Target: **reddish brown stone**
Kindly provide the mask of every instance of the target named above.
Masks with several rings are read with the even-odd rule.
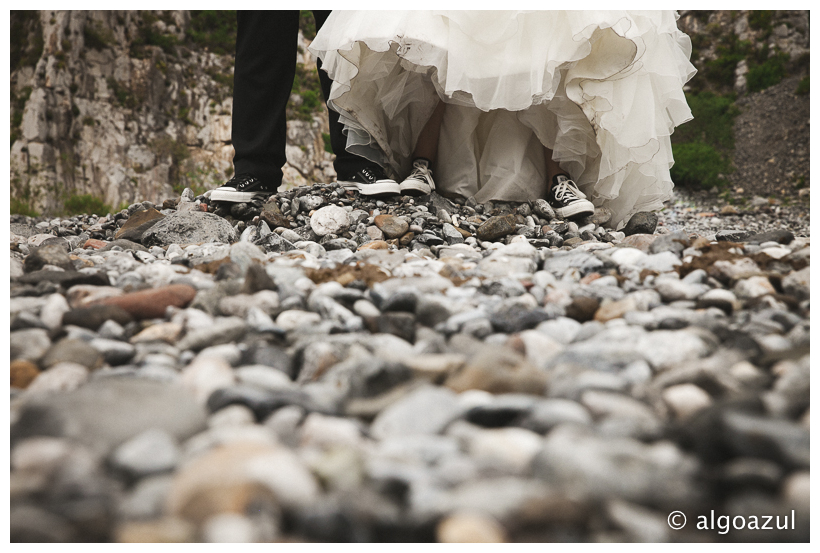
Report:
[[[467,238],[472,236],[471,232],[465,229],[458,227],[453,227],[465,238]]]
[[[389,249],[389,246],[387,242],[382,240],[373,240],[364,244],[363,244],[357,248],[358,250],[377,249]]]
[[[582,284],[589,284],[595,280],[599,279],[602,275],[596,272],[594,272],[587,275],[580,280],[581,285]]]
[[[10,369],[10,385],[13,387],[24,389],[28,387],[31,382],[39,375],[40,371],[36,365],[26,360],[18,359],[11,362]]]
[[[574,319],[582,323],[592,319],[599,307],[599,301],[595,298],[580,296],[573,299],[573,300],[565,309],[565,313],[567,317]]]
[[[408,246],[413,239],[415,235],[413,232],[409,232],[405,234],[399,239],[400,244],[403,246]]]
[[[193,299],[197,291],[192,286],[181,284],[176,284],[164,287],[134,292],[117,297],[105,298],[99,301],[98,304],[119,306],[137,319],[161,318],[165,316],[167,306],[186,307]]]
[[[398,238],[405,234],[408,231],[409,225],[406,221],[400,218],[385,214],[381,214],[374,218],[374,223],[384,234],[388,238],[393,239]]]
[[[81,246],[85,249],[91,248],[92,249],[98,250],[106,246],[108,243],[107,241],[94,239],[89,239]]]

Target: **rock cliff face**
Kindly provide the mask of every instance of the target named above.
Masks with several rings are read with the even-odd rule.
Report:
[[[59,212],[68,197],[89,194],[114,207],[145,199],[155,202],[177,195],[185,186],[205,190],[219,185],[233,174],[231,136],[233,54],[191,40],[192,14],[186,11],[143,12],[127,11],[48,11],[12,12],[11,131],[11,196],[40,213]],[[288,122],[288,161],[284,182],[295,185],[333,179],[331,155],[325,151],[322,134],[327,128],[326,114],[319,109]],[[301,34],[298,61],[303,72],[315,71],[315,64],[306,53],[307,42]],[[302,99],[294,94],[293,103],[297,106]]]

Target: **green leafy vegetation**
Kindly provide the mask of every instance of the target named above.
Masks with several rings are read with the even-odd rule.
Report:
[[[189,115],[190,113],[190,107],[186,107],[182,108],[179,108],[178,113],[178,119],[186,124],[191,125],[195,125],[194,121],[190,119]]]
[[[80,195],[74,194],[70,194],[64,199],[63,208],[61,215],[65,215],[69,216],[74,215],[84,214],[107,215],[113,211],[111,207],[100,199],[90,194],[84,194]]]
[[[11,100],[12,104],[10,124],[10,146],[23,135],[22,134],[20,127],[22,123],[23,111],[32,91],[31,87],[27,86],[22,89],[19,94],[11,93]]]
[[[118,105],[128,108],[133,109],[137,107],[138,103],[137,99],[131,91],[112,76],[107,78],[106,82],[108,87],[111,91],[114,99]]]
[[[809,95],[809,75],[806,75],[799,83],[795,91],[795,95]]]
[[[83,35],[85,47],[100,51],[112,45],[115,41],[113,33],[110,29],[106,28],[97,21],[92,22],[86,22],[83,29]]]
[[[10,204],[10,213],[13,215],[17,214],[26,216],[31,217],[36,217],[40,215],[28,202],[12,197]]]
[[[734,120],[739,111],[734,102],[734,95],[718,95],[707,91],[696,94],[687,94],[687,101],[692,111],[694,119],[677,129],[672,138],[672,146],[675,163],[671,170],[672,179],[678,185],[709,189],[713,187],[724,187],[726,183],[723,176],[733,171],[730,158],[734,145]]]
[[[231,73],[220,71],[217,69],[212,67],[205,70],[205,73],[209,76],[216,82],[222,85],[227,86],[230,91],[231,96],[233,93],[233,89],[234,81],[233,74]]]
[[[755,49],[750,41],[740,41],[735,33],[731,32],[721,36],[715,49],[717,55],[715,59],[706,61],[703,73],[704,78],[718,87],[732,89],[735,79],[735,70],[739,62],[748,57]]]
[[[313,40],[315,37],[317,32],[315,20],[312,11],[306,10],[301,10],[300,13],[299,27],[304,37],[308,40]]]
[[[790,63],[788,55],[779,51],[775,46],[774,52],[770,50],[768,36],[773,30],[773,11],[755,10],[748,12],[749,27],[762,35],[756,41],[742,40],[731,30],[724,30],[716,23],[707,26],[708,33],[703,33],[692,36],[693,51],[692,60],[698,59],[700,50],[710,47],[710,42],[715,44],[715,58],[706,60],[701,70],[689,84],[692,90],[712,90],[725,93],[733,89],[735,81],[735,72],[740,62],[746,60],[748,68],[747,79],[747,92],[756,92],[777,84],[791,72],[796,72],[808,68],[808,54]]]
[[[312,120],[313,114],[319,112],[323,109],[322,93],[318,74],[315,69],[306,67],[304,64],[297,64],[293,85],[291,93],[300,96],[302,100],[297,106],[294,102],[289,102],[287,110],[289,119],[296,119],[308,121]]]
[[[673,152],[675,163],[671,171],[673,181],[678,185],[707,189],[724,187],[726,183],[721,175],[730,171],[730,166],[726,158],[710,145],[699,142],[690,142],[692,143],[673,144]]]
[[[322,133],[322,136],[324,144],[324,150],[332,154],[333,152],[331,142],[331,137],[329,133]]]
[[[154,28],[154,22],[161,20],[155,13],[147,11],[140,12],[141,22],[137,29],[137,36],[132,39],[130,47],[130,56],[139,59],[144,59],[150,57],[150,50],[147,46],[155,46],[160,47],[167,55],[174,55],[178,41],[175,35],[168,33],[161,33]]]
[[[237,27],[236,11],[200,10],[190,10],[191,20],[190,26],[186,33],[186,38],[195,45],[206,48],[210,51],[217,54],[235,54],[235,46]]]
[[[29,182],[23,182],[20,176],[16,176],[11,179],[10,193],[10,204],[11,214],[19,214],[34,217],[40,215],[34,208],[40,193],[33,189]]]
[[[686,93],[687,102],[693,114],[694,119],[675,130],[672,139],[673,143],[693,142],[695,141],[707,143],[724,151],[729,151],[734,148],[734,136],[733,127],[735,117],[739,114],[739,110],[735,104],[735,94],[720,95],[707,91],[696,93]]]
[[[756,92],[778,84],[786,75],[786,64],[789,59],[788,53],[776,53],[761,63],[757,64],[750,64],[750,68],[747,76],[747,88],[748,92]]]
[[[10,10],[10,70],[14,71],[25,66],[34,66],[41,57],[44,45],[42,27],[38,11],[22,11]]]
[[[750,10],[748,16],[748,21],[750,28],[768,33],[772,31],[772,19],[775,12],[771,10]]]

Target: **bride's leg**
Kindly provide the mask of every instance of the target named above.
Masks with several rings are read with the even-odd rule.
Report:
[[[413,195],[428,194],[435,190],[431,167],[436,159],[439,139],[445,108],[444,102],[439,101],[431,116],[423,128],[418,138],[412,155],[413,169],[411,173],[400,185],[401,193]]]
[[[423,128],[418,138],[413,154],[414,161],[419,158],[428,160],[431,164],[435,162],[438,146],[440,131],[443,119],[445,106],[444,102],[439,101],[430,118]]]
[[[551,190],[554,182],[554,178],[558,175],[565,175],[568,179],[569,177],[568,173],[561,168],[558,162],[553,159],[553,151],[545,146],[544,151],[546,165],[547,179],[547,191]]]

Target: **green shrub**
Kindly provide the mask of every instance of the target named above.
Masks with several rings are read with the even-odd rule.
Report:
[[[14,110],[12,114],[11,123],[12,128],[19,128],[22,122],[23,112],[18,110]]]
[[[786,63],[789,58],[788,54],[783,53],[779,53],[770,57],[760,64],[756,64],[751,66],[746,77],[748,92],[756,92],[778,84],[786,75]]]
[[[795,91],[795,95],[809,95],[809,75],[806,75],[799,83]]]
[[[191,107],[185,107],[183,108],[179,108],[178,113],[178,119],[186,124],[191,125],[195,124],[193,120],[191,120],[189,116]]]
[[[205,70],[205,73],[213,79],[217,83],[228,87],[231,95],[233,94],[233,89],[234,81],[233,74],[224,71],[220,71],[215,68],[209,68]]]
[[[10,10],[10,71],[26,66],[34,66],[41,57],[44,46],[43,32],[38,11],[22,11]],[[29,34],[33,32],[33,41],[29,41]]]
[[[176,36],[172,34],[164,34],[156,31],[152,24],[160,19],[152,12],[144,11],[140,13],[142,20],[137,29],[137,36],[131,41],[130,50],[130,56],[139,59],[143,59],[150,57],[150,53],[146,46],[159,46],[167,55],[175,55],[175,47],[178,43]]]
[[[90,194],[76,195],[72,194],[67,197],[64,202],[63,215],[93,214],[98,215],[106,215],[112,212],[112,208],[100,199]]]
[[[767,33],[772,31],[772,18],[775,11],[769,10],[750,10],[748,16],[748,22],[750,27],[755,30],[761,30]]]
[[[673,143],[697,142],[703,142],[726,153],[730,152],[734,147],[734,134],[733,127],[735,118],[740,112],[734,102],[735,98],[734,94],[718,95],[708,91],[704,91],[697,94],[687,93],[686,98],[695,119],[676,129],[672,137]]]
[[[740,111],[734,103],[734,94],[718,95],[711,92],[702,92],[698,94],[687,94],[687,101],[692,111],[694,119],[677,129],[672,138],[672,146],[675,163],[671,170],[672,179],[678,186],[688,186],[709,189],[716,186],[720,188],[727,184],[720,175],[728,174],[733,170],[729,161],[734,145],[734,120]]]
[[[89,48],[100,51],[112,45],[115,41],[113,33],[110,29],[104,27],[98,22],[88,22],[84,25],[83,32],[84,43],[87,48]]]
[[[12,215],[17,214],[23,215],[31,217],[35,217],[39,216],[39,213],[33,209],[33,208],[28,202],[12,197],[11,200],[10,210]]]
[[[302,103],[298,106],[288,103],[288,118],[310,121],[314,113],[320,112],[323,108],[323,104],[321,87],[317,71],[314,69],[310,69],[303,64],[297,64],[294,80],[291,93],[298,95],[302,98]]]
[[[204,47],[216,54],[234,54],[235,48],[237,25],[236,11],[198,10],[190,10],[191,17],[190,26],[186,33],[187,39],[193,44]]]
[[[22,136],[20,126],[22,122],[24,107],[32,91],[32,88],[27,86],[22,89],[19,94],[15,95],[12,92],[11,97],[12,104],[11,109],[10,128],[10,146]]]
[[[331,137],[329,133],[322,133],[322,136],[324,144],[324,149],[325,151],[330,153],[334,153],[332,148],[331,141]]]
[[[106,82],[113,95],[113,101],[119,105],[131,109],[136,109],[144,99],[144,97],[137,97],[131,89],[118,81],[113,76],[107,78]]]
[[[306,10],[300,10],[300,16],[299,27],[304,37],[308,40],[312,40],[315,38],[317,31],[314,17],[312,11]]]
[[[723,155],[710,145],[698,141],[672,145],[675,162],[670,172],[673,180],[677,185],[708,189],[715,187],[722,188],[727,184],[724,178],[719,175],[731,172],[731,167]]]
[[[737,35],[731,32],[720,37],[715,50],[717,55],[716,59],[707,61],[704,67],[704,77],[709,81],[721,87],[733,88],[735,77],[735,71],[738,63],[754,52],[754,47],[750,41],[740,41]]]

